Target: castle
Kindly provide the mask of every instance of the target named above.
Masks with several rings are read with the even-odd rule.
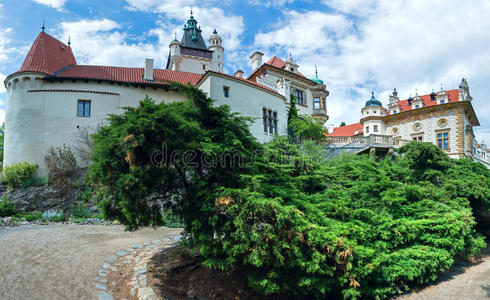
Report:
[[[252,74],[244,78],[244,71],[238,70],[233,76],[223,73],[223,54],[225,50],[221,38],[216,30],[209,38],[207,46],[197,21],[192,13],[184,27],[181,41],[175,39],[170,43],[168,61],[165,69],[155,69],[153,59],[145,59],[143,68],[83,65],[78,64],[70,46],[44,32],[44,26],[32,45],[20,69],[6,78],[4,83],[8,93],[8,102],[5,125],[4,166],[25,161],[39,165],[38,175],[43,176],[48,172],[45,157],[51,147],[74,146],[77,136],[81,131],[94,130],[104,122],[108,114],[121,113],[124,106],[135,106],[147,95],[157,102],[187,101],[184,97],[168,89],[169,81],[191,84],[199,88],[216,101],[216,105],[228,104],[233,111],[255,119],[250,129],[259,142],[268,142],[278,135],[286,135],[288,114],[292,93],[296,95],[300,114],[316,116],[321,123],[327,121],[326,103],[329,93],[320,78],[309,79],[299,72],[299,67],[290,56],[286,62],[276,57],[262,64],[262,53],[256,52],[251,56]],[[84,166],[90,162],[79,158],[79,165]]]
[[[8,93],[8,104],[5,123],[4,166],[24,161],[39,165],[38,175],[43,176],[48,173],[45,156],[51,147],[73,146],[80,132],[93,131],[104,122],[108,114],[122,113],[122,107],[135,106],[147,95],[157,102],[186,101],[185,97],[168,89],[170,81],[194,85],[215,100],[216,105],[228,104],[232,111],[254,118],[250,130],[259,142],[269,142],[277,135],[288,135],[287,120],[293,94],[296,99],[299,114],[313,116],[320,124],[326,124],[329,118],[327,111],[327,99],[329,92],[317,73],[315,78],[308,78],[299,71],[299,66],[291,55],[285,61],[275,56],[263,63],[263,53],[256,51],[250,57],[251,73],[246,77],[241,69],[230,75],[224,73],[223,57],[224,53],[223,40],[216,30],[210,35],[207,46],[197,21],[192,13],[184,27],[181,40],[174,39],[169,46],[169,54],[165,69],[155,69],[153,59],[145,59],[143,68],[83,65],[78,64],[70,46],[45,33],[43,28],[33,43],[20,69],[6,78],[4,83]],[[391,152],[395,148],[414,140],[433,143],[454,158],[468,157],[481,162],[490,168],[490,150],[482,143],[477,143],[472,128],[480,125],[472,105],[467,82],[463,79],[458,89],[438,92],[401,100],[395,88],[386,108],[373,95],[361,110],[361,122],[341,127],[328,126],[328,148],[340,151],[365,152]],[[84,166],[90,162],[79,156],[79,165]]]
[[[472,128],[480,125],[476,114],[471,103],[473,99],[470,94],[467,81],[463,78],[458,89],[446,90],[441,87],[441,91],[423,95],[417,95],[401,101],[395,88],[390,96],[386,107],[375,97],[373,91],[371,99],[365,101],[365,106],[361,108],[361,115],[360,122],[340,127],[329,126],[327,138],[330,149],[360,153],[367,152],[392,152],[392,150],[412,141],[427,142],[433,143],[453,158],[469,158],[481,162],[490,168],[490,160],[487,156],[488,151],[484,144],[479,144],[476,139]]]

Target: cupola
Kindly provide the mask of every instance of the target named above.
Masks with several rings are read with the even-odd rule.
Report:
[[[372,106],[382,106],[382,103],[374,97],[374,90],[372,93],[372,96],[370,100],[366,101],[365,106],[365,107]]]

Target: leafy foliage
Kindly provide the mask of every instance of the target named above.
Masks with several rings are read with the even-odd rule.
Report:
[[[0,200],[0,217],[6,217],[14,215],[16,212],[16,210],[13,204],[8,200],[6,196],[3,196]]]
[[[42,215],[42,220],[44,220],[52,222],[62,222],[66,220],[66,218],[64,215],[62,210],[47,210],[49,211],[45,211]]]
[[[467,160],[451,160],[434,145],[413,143],[403,147],[395,160],[389,159],[378,161],[374,157],[345,155],[327,161],[315,144],[289,145],[285,139],[280,138],[265,146],[257,144],[248,130],[249,119],[231,114],[227,106],[212,107],[212,100],[196,88],[175,84],[170,88],[187,96],[190,101],[170,104],[157,104],[146,98],[137,108],[125,108],[124,114],[110,116],[109,123],[93,136],[95,145],[88,177],[95,187],[99,206],[106,217],[118,219],[130,229],[163,223],[162,213],[169,208],[184,221],[188,246],[198,248],[205,266],[222,269],[241,268],[249,277],[249,285],[265,294],[286,294],[301,298],[322,298],[330,296],[348,298],[382,298],[405,291],[413,286],[434,280],[440,272],[450,267],[456,259],[473,255],[485,246],[483,238],[475,232],[471,204],[489,207],[489,170]],[[254,159],[255,164],[236,164],[225,153],[231,152],[243,163]]]
[[[296,106],[296,96],[291,95],[291,106],[288,117],[288,127],[293,130],[296,135],[299,136],[300,140],[307,140],[320,142],[326,139],[323,128],[313,117],[309,116],[299,116]]]
[[[92,216],[92,214],[85,204],[82,202],[78,202],[75,204],[71,204],[70,209],[70,215],[71,217],[82,218],[88,218]]]
[[[3,169],[3,176],[5,181],[10,188],[15,188],[20,186],[33,178],[36,171],[38,167],[37,165],[26,162],[20,162],[9,166],[5,166]]]
[[[106,217],[116,219],[133,230],[141,226],[158,225],[163,224],[162,213],[166,208],[170,208],[185,221],[187,232],[198,230],[212,235],[218,224],[214,224],[212,220],[215,213],[213,191],[221,187],[236,187],[239,175],[247,166],[259,145],[251,135],[248,127],[252,120],[232,113],[228,106],[212,106],[213,101],[197,88],[173,83],[171,89],[187,96],[190,101],[166,104],[162,103],[156,104],[147,97],[136,108],[126,107],[123,115],[110,115],[109,120],[110,124],[100,129],[93,137],[95,144],[92,159],[93,163],[89,168],[88,175],[96,190],[95,199]]]
[[[294,294],[298,297],[323,297],[327,295],[348,298],[381,298],[406,291],[412,286],[435,280],[440,272],[450,267],[456,258],[472,256],[485,246],[483,238],[474,231],[475,222],[468,199],[473,198],[488,202],[488,170],[473,162],[452,160],[434,145],[413,143],[401,149],[402,155],[394,161],[387,159],[379,162],[367,156],[342,156],[326,162],[313,159],[297,147],[279,140],[266,146],[265,155],[257,164],[256,172],[242,176],[242,189],[222,189],[220,196],[230,200],[216,203],[223,220],[220,238],[208,240],[201,248],[207,265],[226,269],[238,265],[247,269],[251,285],[266,294],[283,293]],[[463,182],[471,182],[471,192],[464,186]]]

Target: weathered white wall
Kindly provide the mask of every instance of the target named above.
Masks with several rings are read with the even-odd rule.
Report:
[[[201,74],[204,74],[207,70],[220,71],[217,69],[215,69],[215,64],[210,60],[212,59],[195,57],[187,55],[181,55],[182,59],[182,60],[178,65],[178,70],[186,72]],[[205,65],[205,69],[203,69],[203,65]]]
[[[234,79],[214,74],[210,74],[199,86],[210,97],[216,100],[216,105],[221,105],[226,104],[230,106],[231,110],[256,119],[250,128],[253,135],[261,142],[270,142],[275,136],[264,132],[263,125],[263,107],[278,112],[278,135],[287,135],[287,126],[288,106],[284,99],[277,95],[267,92],[260,88],[252,86],[244,82]],[[224,97],[223,86],[229,87],[229,98]]]
[[[25,161],[38,164],[40,177],[47,174],[45,155],[50,147],[73,146],[78,128],[95,128],[104,121],[108,114],[122,112],[121,106],[136,106],[147,95],[157,102],[166,101],[164,102],[184,101],[184,97],[174,92],[168,92],[162,89],[144,88],[115,84],[78,81],[74,82],[69,81],[50,83],[42,80],[43,75],[34,73],[24,74],[12,77],[7,83],[9,96],[5,124],[5,138],[4,165]],[[78,100],[91,100],[91,114],[89,118],[77,117],[77,106]],[[28,92],[28,90],[68,90],[64,92],[55,91],[37,92]],[[117,93],[118,95],[95,93],[93,92],[106,92]],[[69,90],[79,90],[84,92],[74,92]]]

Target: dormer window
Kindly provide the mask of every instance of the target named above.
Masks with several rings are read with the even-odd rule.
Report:
[[[294,72],[294,68],[290,68],[290,71],[293,72]]]

